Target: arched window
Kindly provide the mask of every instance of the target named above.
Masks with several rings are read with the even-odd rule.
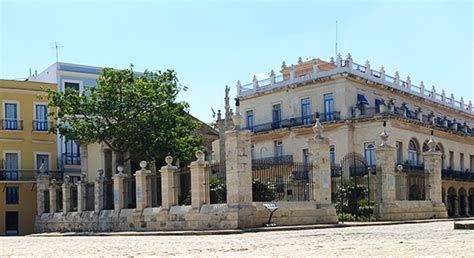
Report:
[[[409,165],[418,165],[418,146],[417,142],[413,139],[411,139],[409,143],[408,150],[408,157]]]
[[[373,143],[365,143],[364,146],[364,152],[368,167],[369,166],[373,166],[376,164],[375,157],[375,144]]]

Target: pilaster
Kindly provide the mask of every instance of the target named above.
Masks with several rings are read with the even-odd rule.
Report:
[[[177,167],[172,165],[173,158],[170,155],[165,158],[167,165],[162,167],[159,172],[161,173],[161,183],[162,199],[162,203],[161,208],[164,210],[169,210],[173,206],[178,204],[178,190],[176,187],[176,177]]]
[[[151,190],[149,186],[147,178],[153,173],[151,171],[146,169],[147,163],[148,162],[142,161],[140,163],[141,170],[136,171],[135,175],[136,179],[136,207],[137,211],[142,211],[143,209],[151,206],[151,199],[150,201],[151,194]]]
[[[126,192],[125,180],[128,175],[124,173],[123,172],[123,167],[119,166],[118,167],[117,169],[119,172],[113,176],[113,185],[114,193],[113,191],[114,201],[114,210],[118,213],[121,209],[125,208],[126,204],[125,200],[126,198]]]
[[[231,204],[252,205],[252,179],[251,156],[251,143],[250,139],[251,133],[249,130],[233,130],[225,132],[226,141],[225,145],[226,161],[226,176],[227,198],[227,203]]]
[[[193,209],[199,209],[202,204],[210,204],[209,181],[209,163],[205,159],[204,153],[201,151],[197,151],[195,155],[197,160],[192,162],[190,166],[191,180],[191,205]]]

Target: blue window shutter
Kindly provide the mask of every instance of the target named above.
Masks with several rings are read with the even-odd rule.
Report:
[[[358,93],[357,98],[360,103],[366,104],[364,105],[369,105],[369,103],[365,96],[361,94],[359,94]]]

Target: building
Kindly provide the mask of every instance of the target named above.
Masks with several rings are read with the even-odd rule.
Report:
[[[49,111],[45,100],[38,97],[45,94],[42,89],[56,89],[55,84],[23,81],[0,80],[0,112],[1,116],[0,133],[0,235],[23,235],[33,232],[36,213],[36,202],[35,175],[42,164],[47,174],[55,174],[57,169],[57,145],[56,136],[47,132],[53,126],[47,115]]]
[[[43,82],[55,84],[58,91],[62,92],[67,88],[72,88],[78,90],[81,94],[85,87],[93,87],[97,86],[96,80],[98,79],[101,67],[83,65],[59,62],[56,62],[40,73],[34,76],[31,76],[26,80],[34,82]],[[81,167],[81,146],[73,140],[67,140],[59,135],[57,137],[57,151],[59,154],[59,168],[64,171],[64,175],[68,175],[76,182],[80,176],[81,171],[88,171],[86,166]]]
[[[245,85],[237,84],[237,94],[240,104],[237,111],[243,116],[246,128],[252,130],[252,159],[260,159],[274,157],[304,162],[308,162],[308,148],[306,143],[312,135],[312,127],[316,120],[317,113],[325,128],[325,134],[331,139],[330,154],[331,162],[335,168],[352,152],[364,157],[368,167],[376,166],[375,147],[381,143],[379,138],[382,122],[386,120],[387,128],[391,135],[389,144],[396,147],[395,161],[402,165],[404,171],[423,171],[422,153],[428,149],[427,143],[432,129],[438,141],[437,149],[442,152],[443,200],[451,216],[474,214],[474,110],[471,101],[467,102],[462,98],[455,99],[454,95],[447,96],[444,90],[438,93],[434,87],[425,87],[422,81],[419,85],[412,84],[410,77],[403,81],[397,71],[393,76],[386,75],[383,67],[378,71],[371,69],[369,62],[364,65],[353,63],[350,53],[344,61],[339,54],[336,60],[326,61],[315,59],[304,61],[300,58],[296,65],[287,66],[284,61],[278,77],[272,70],[268,79],[258,81],[255,76],[252,83]],[[417,184],[415,175],[407,177],[408,190],[399,192],[402,199],[416,199]],[[226,106],[226,118],[221,118],[217,123],[228,124],[229,118]],[[215,156],[222,156],[215,142]]]

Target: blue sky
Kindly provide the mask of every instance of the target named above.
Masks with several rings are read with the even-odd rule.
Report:
[[[439,92],[444,88],[448,96],[452,91],[458,100],[462,95],[466,102],[470,99],[474,101],[473,48],[473,21],[474,6],[472,1],[383,1],[301,1],[103,1],[99,3],[91,1],[10,1],[0,0],[0,79],[27,78],[30,67],[39,72],[55,62],[55,53],[51,42],[60,41],[64,47],[59,52],[59,61],[106,67],[124,68],[133,63],[136,70],[163,70],[169,68],[176,70],[181,83],[190,88],[179,98],[190,102],[192,114],[207,122],[212,121],[211,108],[223,110],[223,96],[225,84],[231,87],[231,98],[235,96],[235,84],[239,79],[244,83],[250,82],[253,73],[267,73],[272,69],[278,70],[283,60],[288,64],[296,63],[298,58],[317,57],[328,60],[335,52],[335,21],[338,20],[338,49],[344,56],[350,51],[355,62],[363,64],[367,58],[376,70],[383,64],[388,74],[393,75],[397,69],[404,80],[409,74],[413,83],[418,84],[422,79],[428,89],[434,84]]]

